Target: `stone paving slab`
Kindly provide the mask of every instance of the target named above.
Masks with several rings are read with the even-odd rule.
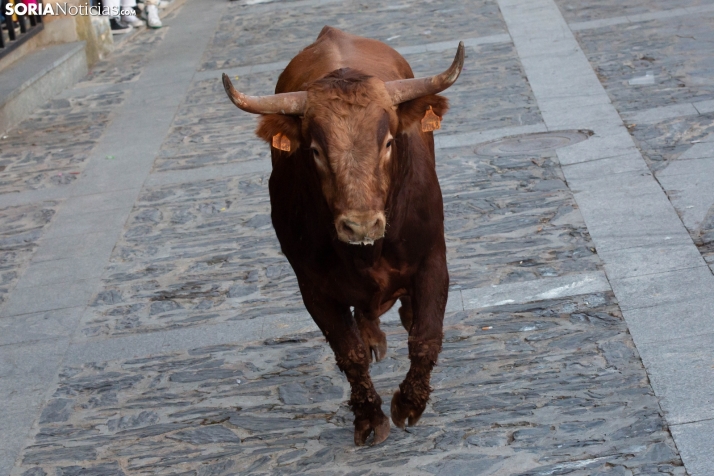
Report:
[[[630,123],[629,128],[633,137],[652,171],[657,172],[667,167],[669,162],[676,160],[689,152],[698,143],[708,141],[714,134],[714,112],[701,115],[693,116],[689,115],[670,118],[651,124],[644,124]]]
[[[568,275],[556,278],[547,278],[496,286],[462,290],[461,294],[464,310],[476,309],[508,304],[521,304],[589,293],[609,291],[611,289],[604,272],[593,272],[579,275]]]
[[[234,3],[221,21],[213,41],[206,52],[200,70],[210,70],[283,61],[287,62],[303,48],[313,41],[323,26],[328,25],[356,34],[384,41],[392,46],[403,46],[468,37],[492,35],[506,33],[496,2],[492,0],[480,0],[476,2],[460,0],[444,4],[433,4],[429,2],[417,2],[386,4],[372,0],[356,2],[343,1],[322,5],[315,9],[306,6],[301,15],[289,6],[254,13],[249,9]]]
[[[701,104],[699,103],[690,103],[676,104],[668,106],[663,106],[636,112],[624,113],[620,115],[630,124],[634,126],[645,124],[655,124],[666,119],[677,118],[683,116],[691,116],[701,114],[694,104]]]
[[[570,30],[574,31],[600,28],[608,26],[618,25],[622,26],[651,20],[672,18],[680,16],[703,15],[714,13],[714,5],[701,5],[700,6],[673,8],[675,9],[668,9],[646,13],[632,14],[625,16],[613,17],[594,20],[569,23]]]
[[[59,203],[54,201],[50,201],[36,204],[4,208],[0,209],[0,308],[7,299],[7,295],[14,287],[20,274],[31,258],[33,253],[37,247],[37,243],[55,213]]]
[[[693,104],[694,106],[697,110],[699,114],[707,114],[713,112],[714,112],[714,100],[707,100],[703,101],[700,101]]]
[[[661,399],[660,403],[668,422],[675,424],[683,424],[714,420],[714,369],[711,364],[710,350],[714,342],[714,335],[710,332],[702,332],[695,336],[673,339],[666,342],[652,342],[638,346],[643,362],[650,370],[649,375],[653,388]],[[700,455],[701,459],[711,460],[711,451]],[[691,471],[692,474],[707,474],[707,472],[699,473]]]
[[[345,402],[348,388],[325,341],[313,333],[240,345],[221,345],[127,360],[89,363],[63,368],[56,391],[42,413],[35,443],[25,450],[17,474],[68,474],[82,467],[97,474],[345,474],[346,469],[358,474],[499,474],[685,474],[638,357],[611,293],[599,293],[573,298],[514,306],[504,306],[462,316],[458,325],[447,328],[443,354],[433,376],[434,394],[420,425],[405,432],[395,429],[385,444],[372,448],[353,448],[351,417]],[[387,358],[371,367],[376,386],[386,401],[408,367],[404,330],[386,326],[390,348]]]
[[[0,345],[23,344],[46,340],[55,339],[59,337],[70,337],[74,331],[84,310],[83,306],[69,308],[57,309],[30,314],[24,314],[16,316],[11,316],[0,319]]]
[[[59,362],[67,346],[68,338],[62,338],[30,344],[0,346],[0,400],[2,407],[0,414],[0,430],[4,436],[0,440],[0,474],[10,474],[21,449],[31,443],[27,441],[29,430],[53,390],[58,370],[48,363]]]
[[[714,37],[714,12],[704,19],[698,14],[640,23],[630,29],[615,26],[576,32],[579,43],[619,112],[639,111],[656,107],[710,100],[714,97],[714,86],[710,80],[714,68],[712,60],[714,56],[710,44]],[[632,80],[646,77],[649,73],[652,77],[653,84],[633,85]],[[627,45],[627,48],[612,48],[613,44]]]
[[[666,169],[659,171],[657,178],[669,195],[670,200],[677,209],[682,220],[687,229],[695,233],[701,229],[706,219],[710,209],[714,204],[714,191],[711,186],[714,175],[714,150],[710,150],[711,158],[703,158],[675,161],[669,164]],[[714,149],[714,147],[708,147],[705,149]]]
[[[652,305],[623,311],[632,333],[637,335],[636,345],[654,343],[667,341],[671,338],[678,339],[694,338],[702,334],[702,329],[710,329],[711,311],[714,307],[714,295],[707,294],[694,297],[686,295],[668,304],[656,306]]]
[[[664,13],[670,10],[684,9],[692,7],[711,5],[708,0],[628,0],[624,2],[616,2],[605,0],[555,0],[567,22],[576,22],[608,19],[616,17],[643,14]]]
[[[680,425],[672,425],[671,430],[672,434],[680,441],[684,442],[681,452],[683,460],[692,473],[697,474],[706,474],[711,469],[709,460],[702,456],[708,454],[714,443],[711,439],[714,434],[714,420],[710,420]]]
[[[460,147],[479,144],[516,135],[546,132],[547,128],[540,122],[530,125],[508,127],[485,131],[473,131],[456,134],[443,135],[441,134],[435,136],[435,149]]]
[[[56,99],[41,107],[38,111],[0,139],[0,193],[7,194],[44,188],[65,187],[73,183],[81,173],[91,153],[111,119],[111,113],[124,101],[124,95],[120,92],[110,92],[103,94],[90,94],[69,99]]]

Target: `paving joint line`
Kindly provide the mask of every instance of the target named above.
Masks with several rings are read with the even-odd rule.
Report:
[[[576,162],[563,164],[560,164],[561,167],[575,167],[579,166],[583,164],[595,162],[612,159],[620,158],[629,156],[632,153],[625,153],[623,154],[609,155],[604,157],[600,157],[580,162]],[[632,171],[624,171],[622,172],[615,172],[611,174],[632,173]]]
[[[0,348],[6,348],[4,349],[15,347],[30,346],[42,343],[51,342],[58,342],[62,340],[67,339],[67,336],[59,336],[61,337],[53,336],[49,336],[45,338],[40,338],[22,341],[23,342],[16,342],[0,343]],[[10,317],[16,317],[15,315]]]
[[[680,426],[698,423],[710,422],[714,422],[714,418],[704,418],[706,419],[695,420],[679,423],[671,423],[670,426]]]

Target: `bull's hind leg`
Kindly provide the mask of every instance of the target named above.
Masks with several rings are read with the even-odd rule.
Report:
[[[411,300],[410,296],[402,296],[400,299],[401,305],[398,311],[402,325],[408,333],[412,326],[413,317],[413,313]]]
[[[355,308],[354,315],[362,340],[368,351],[368,359],[372,362],[372,354],[377,362],[381,361],[386,356],[387,346],[386,335],[379,327],[380,322],[378,317],[371,319],[362,311]]]
[[[443,335],[443,321],[448,293],[448,274],[446,266],[445,252],[443,249],[425,261],[415,278],[413,291],[411,295],[411,322],[408,328],[408,348],[411,365],[406,377],[394,394],[391,404],[391,419],[398,428],[404,428],[406,423],[411,427],[418,422],[426,406],[431,392],[430,381],[431,372],[441,350]]]
[[[308,292],[301,286],[304,304],[323,333],[334,352],[338,367],[346,375],[351,387],[350,405],[355,416],[354,443],[360,446],[365,444],[370,434],[374,433],[373,445],[381,443],[389,437],[390,427],[389,420],[384,414],[381,408],[382,401],[374,387],[369,374],[369,349],[363,344],[359,329],[348,307],[339,305],[313,293]]]

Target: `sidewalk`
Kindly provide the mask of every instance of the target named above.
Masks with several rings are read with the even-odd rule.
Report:
[[[709,475],[713,467],[714,385],[712,314],[714,307],[714,104],[713,69],[714,3],[703,1],[484,0],[465,2],[393,4],[320,0],[267,3],[190,0],[168,16],[160,32],[140,32],[117,54],[0,140],[0,475],[10,475],[449,474]],[[269,148],[254,137],[255,119],[237,110],[225,97],[219,78],[225,70],[238,89],[253,94],[271,93],[282,67],[327,24],[387,42],[404,55],[418,75],[437,73],[450,63],[459,40],[467,44],[467,61],[460,80],[446,92],[453,105],[436,135],[437,169],[443,191],[451,282],[443,352],[433,377],[434,395],[419,425],[404,432],[395,428],[380,447],[354,448],[347,382],[337,369],[331,351],[302,305],[294,275],[280,251],[270,222],[267,183],[270,173]],[[389,343],[388,358],[371,366],[376,388],[387,403],[408,368],[405,334],[393,309],[382,321]],[[568,147],[532,133],[592,129],[593,137]],[[484,143],[520,134],[522,146]]]

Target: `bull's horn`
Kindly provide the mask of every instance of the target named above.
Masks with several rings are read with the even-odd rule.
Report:
[[[464,44],[460,41],[455,57],[451,66],[441,74],[430,77],[398,80],[386,82],[385,85],[394,105],[399,104],[420,97],[441,92],[451,86],[458,78],[463,67],[464,61]]]
[[[257,114],[273,114],[296,115],[303,115],[307,98],[307,93],[303,91],[284,93],[266,96],[248,96],[236,90],[233,86],[227,74],[223,73],[222,78],[224,87],[228,96],[237,107],[247,112]]]

